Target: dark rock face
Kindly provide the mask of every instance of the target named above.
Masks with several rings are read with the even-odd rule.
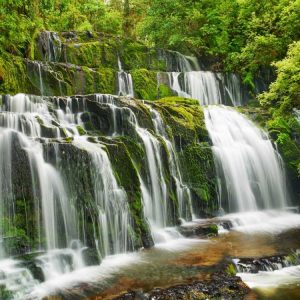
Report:
[[[283,255],[279,255],[277,256],[266,257],[258,258],[243,258],[239,259],[236,265],[238,272],[253,273],[257,273],[261,271],[271,271],[278,270],[284,267],[289,267],[287,266],[298,264],[299,262],[299,258],[295,256],[291,258]]]
[[[146,232],[142,234],[142,243],[144,248],[147,249],[148,249],[154,246],[154,242],[152,237],[150,233],[148,232],[150,231],[146,231]]]
[[[245,296],[250,293],[250,288],[245,285],[239,277],[235,276],[231,276],[224,273],[217,273],[212,275],[211,280],[207,281],[203,281],[195,282],[191,284],[179,285],[165,289],[154,289],[148,293],[144,293],[140,291],[135,291],[129,292],[118,297],[113,300],[145,300],[143,299],[152,300],[172,300],[183,299],[181,300],[190,299],[222,299],[231,300],[245,299]]]
[[[33,199],[32,188],[32,183],[30,165],[28,156],[26,152],[22,147],[17,133],[14,133],[12,137],[12,153],[11,151],[12,159],[12,176],[13,188],[14,194],[17,199]]]

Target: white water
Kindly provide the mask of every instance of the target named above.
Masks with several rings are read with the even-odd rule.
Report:
[[[98,220],[96,221],[99,232],[97,236],[99,236],[99,241],[97,241],[98,249],[100,257],[104,257],[113,254],[125,253],[128,249],[128,227],[131,223],[127,201],[127,197],[125,191],[119,187],[113,172],[112,167],[107,154],[101,145],[88,142],[85,137],[78,137],[74,139],[73,144],[79,148],[84,149],[90,154],[92,159],[91,169],[92,178],[94,186],[94,196],[98,211]],[[130,247],[132,242],[133,241],[129,241]]]
[[[69,97],[66,102],[66,111],[57,108],[54,113],[50,113],[44,98],[20,94],[13,97],[6,97],[3,104],[0,108],[0,180],[0,196],[1,200],[0,211],[1,219],[6,221],[0,223],[0,258],[4,259],[9,256],[3,246],[3,241],[6,237],[6,232],[12,235],[15,213],[15,198],[12,185],[12,159],[10,154],[13,150],[14,140],[20,144],[20,149],[26,153],[30,169],[27,170],[32,181],[32,187],[35,203],[35,227],[37,231],[36,239],[38,243],[36,250],[47,251],[42,255],[37,257],[37,262],[43,271],[46,281],[66,273],[81,269],[85,264],[81,253],[86,247],[78,240],[86,234],[80,230],[78,223],[78,213],[69,198],[66,182],[56,167],[46,162],[43,144],[39,142],[42,140],[47,145],[49,139],[43,136],[43,127],[51,128],[53,138],[60,139],[62,131],[74,139],[73,146],[86,150],[91,158],[90,171],[92,175],[94,185],[93,192],[97,210],[98,219],[94,220],[95,242],[100,258],[112,254],[126,252],[128,248],[132,248],[131,241],[128,235],[129,226],[131,223],[128,211],[126,194],[118,185],[105,149],[102,145],[89,142],[85,136],[80,137],[76,126],[82,125],[81,118],[82,112],[72,113],[72,101]],[[0,271],[2,271],[7,289],[14,292],[18,298],[13,281],[9,279],[12,272],[22,281],[31,280],[28,276],[29,271],[18,267],[16,262],[12,262],[9,269],[0,265]],[[59,151],[56,151],[56,160],[61,161],[58,157]],[[62,129],[58,128],[55,124],[59,124]],[[84,100],[82,109],[85,109]],[[32,285],[36,283],[33,279]]]
[[[40,87],[40,91],[41,95],[44,95],[44,87],[42,74],[42,70],[41,63],[37,62],[36,63],[38,67],[39,81]]]
[[[84,99],[81,100],[81,106],[78,100],[74,106],[77,112],[73,113],[72,102],[75,99],[67,98],[66,112],[59,110],[57,111],[58,119],[61,125],[65,126],[69,135],[73,137],[73,145],[88,152],[91,158],[90,170],[91,174],[91,178],[94,188],[93,194],[97,209],[98,219],[94,220],[96,244],[99,256],[102,258],[108,255],[126,253],[127,249],[132,247],[132,242],[128,235],[128,225],[131,225],[127,200],[127,196],[124,190],[118,186],[109,158],[104,146],[99,143],[90,142],[86,136],[79,136],[77,125],[84,126],[81,120],[82,113],[87,110],[86,104]],[[111,108],[112,116],[112,135],[115,135],[117,127],[116,120],[116,108],[113,102],[113,96],[109,95],[99,95],[96,95],[96,102],[107,104]],[[82,232],[83,236],[86,233]]]
[[[281,268],[283,269],[272,271],[261,271],[256,274],[246,273],[237,273],[237,276],[240,276],[245,283],[251,288],[276,288],[282,285],[288,285],[297,284],[298,286],[300,279],[300,266],[290,266],[292,267]]]
[[[233,230],[249,234],[279,234],[290,229],[295,228],[300,228],[300,215],[296,213],[289,212],[284,210],[266,210],[264,211],[256,211],[235,213],[227,214],[219,218],[220,219],[226,221],[230,221],[231,225],[233,226],[232,230]]]
[[[167,70],[177,72],[187,72],[195,70],[197,71],[201,69],[200,68],[197,58],[192,56],[187,56],[180,53],[176,51],[164,51],[162,55],[166,62],[167,68]]]
[[[144,185],[142,182],[142,190],[144,198],[145,214],[150,221],[154,223],[157,227],[162,228],[167,227],[167,190],[166,183],[164,177],[163,170],[162,161],[160,153],[160,143],[147,129],[141,128],[137,125],[136,129],[137,133],[140,137],[143,142],[145,149],[147,161],[147,165],[149,173],[149,184],[148,186],[150,197],[146,194]]]
[[[62,43],[60,39],[60,38],[56,32],[46,31],[42,31],[44,32],[41,32],[39,41],[41,44],[45,53],[45,60],[51,62],[55,62],[59,61],[60,55],[61,57],[62,47]]]
[[[64,295],[68,296],[72,299],[78,296],[82,300],[84,292],[81,288],[75,287],[82,284],[86,287],[88,286],[92,288],[102,286],[100,285],[107,286],[112,278],[119,272],[126,267],[141,263],[141,258],[139,253],[128,253],[126,254],[120,254],[106,257],[102,262],[100,266],[85,267],[63,275],[64,276],[55,277],[35,287],[31,293],[24,299],[28,300],[37,299],[43,299],[48,296],[63,291]]]
[[[240,80],[235,74],[227,74],[215,73],[208,71],[189,71],[184,73],[178,72],[172,72],[168,73],[169,83],[170,87],[178,96],[200,100],[199,101],[201,105],[226,104],[237,106],[241,106],[243,97],[242,92],[242,88]]]
[[[124,135],[124,130],[132,129],[140,139],[145,151],[146,163],[144,167],[147,170],[145,178],[139,173],[139,178],[144,208],[144,214],[150,225],[153,238],[156,243],[169,240],[180,237],[180,234],[173,228],[168,227],[168,220],[170,212],[167,204],[168,198],[167,183],[166,185],[161,148],[161,141],[148,130],[139,126],[137,118],[134,112],[129,107],[125,107],[118,106],[113,96],[109,95],[96,95],[96,101],[109,107],[111,111],[112,121],[112,136]],[[156,128],[156,121],[161,122],[160,129],[156,132],[166,141],[171,156],[169,162],[173,165],[169,167],[178,181],[176,183],[178,187],[177,193],[180,204],[181,213],[182,217],[191,217],[190,193],[186,186],[183,185],[175,152],[172,144],[165,136],[161,136],[162,132],[157,132],[163,130],[162,120],[159,115],[159,119],[153,119],[153,123]]]
[[[118,65],[119,69],[118,74],[118,94],[119,96],[123,96],[134,97],[134,93],[133,82],[131,74],[128,73],[123,70],[120,58],[118,57]]]
[[[155,132],[162,138],[165,143],[167,147],[169,156],[168,155],[168,160],[170,168],[170,172],[175,181],[176,189],[176,194],[179,205],[179,217],[184,220],[190,220],[193,215],[190,189],[183,182],[178,159],[177,154],[174,148],[173,143],[168,137],[166,130],[165,125],[158,111],[151,107],[152,106],[146,105],[150,110],[153,123],[155,128]]]
[[[0,285],[9,287],[9,291],[13,293],[13,299],[24,299],[25,295],[31,292],[38,283],[38,281],[34,279],[29,271],[25,268],[19,266],[17,261],[10,259],[0,260],[0,270],[1,274]]]
[[[114,96],[107,94],[97,94],[96,97],[96,101],[102,104],[106,104],[110,109],[111,113],[111,120],[110,124],[111,128],[111,135],[114,136],[118,134],[118,130],[117,115],[118,111],[120,111],[120,110],[115,103],[115,99]]]
[[[284,172],[280,156],[274,148],[268,136],[244,116],[229,108],[212,106],[205,109],[205,120],[208,131],[213,143],[213,151],[218,178],[220,179],[219,194],[222,200],[222,205],[226,199],[226,209],[230,212],[255,211],[259,209],[265,209],[282,208],[288,205],[288,200]]]

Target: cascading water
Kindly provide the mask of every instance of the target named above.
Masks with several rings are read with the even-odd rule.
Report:
[[[119,69],[118,74],[118,94],[119,96],[123,96],[134,97],[133,81],[132,78],[131,74],[128,73],[123,70],[121,61],[119,55],[118,58],[118,65]]]
[[[45,280],[55,278],[59,275],[81,268],[85,265],[82,255],[85,246],[79,241],[84,235],[78,225],[79,214],[76,209],[69,192],[71,188],[59,170],[63,168],[62,159],[59,158],[59,147],[55,146],[55,156],[56,166],[45,161],[46,154],[44,149],[50,147],[52,139],[60,139],[66,136],[73,139],[72,145],[87,152],[90,156],[90,170],[93,183],[93,195],[97,209],[97,218],[94,222],[94,228],[95,244],[100,257],[112,254],[126,252],[127,249],[132,249],[132,243],[128,233],[130,222],[126,194],[118,185],[107,154],[103,147],[100,143],[90,142],[86,136],[80,136],[77,127],[81,122],[81,112],[72,112],[72,100],[67,98],[65,111],[56,106],[59,102],[51,104],[41,97],[29,96],[20,94],[13,97],[7,96],[3,98],[3,104],[0,110],[0,164],[1,168],[0,177],[1,219],[6,221],[0,223],[0,230],[1,238],[0,249],[1,259],[9,258],[10,254],[5,251],[3,240],[9,238],[7,234],[14,234],[16,194],[12,179],[13,161],[11,156],[17,144],[26,155],[28,163],[28,171],[31,175],[30,180],[35,209],[34,218],[34,227],[36,231],[33,238],[35,242],[30,251],[47,251],[36,258],[37,265],[43,270]],[[18,262],[11,262],[8,267],[4,262],[2,270],[4,274],[6,287],[17,295],[11,274],[20,274],[13,277],[17,280],[32,286],[35,282],[26,269],[18,267]],[[32,283],[26,282],[32,278]],[[48,105],[52,107],[50,112]],[[22,285],[18,286],[22,289]]]
[[[161,54],[161,58],[165,60],[166,62],[166,66],[168,71],[172,72],[172,71],[176,72],[180,72],[199,71],[200,69],[199,63],[196,57],[184,55],[176,51],[172,51],[168,50],[169,51],[163,51]]]
[[[71,98],[67,98],[65,112],[60,109],[56,110],[57,117],[59,122],[65,129],[69,137],[73,138],[73,145],[80,149],[86,150],[90,157],[90,166],[91,178],[93,186],[93,195],[97,208],[97,220],[94,221],[95,233],[96,247],[101,258],[112,254],[123,253],[132,248],[132,242],[128,234],[128,227],[131,223],[127,201],[127,197],[125,191],[118,186],[111,164],[104,146],[100,143],[90,142],[86,136],[79,136],[78,126],[84,126],[81,119],[83,114],[87,109],[84,98],[80,101],[75,102]],[[109,95],[96,95],[96,101],[101,103],[104,102],[111,103],[113,97]],[[113,121],[115,119],[114,110],[112,110]],[[58,150],[56,156],[61,156]],[[73,110],[73,104],[76,111],[76,114]],[[70,189],[74,188],[71,185]]]
[[[144,210],[146,218],[148,219],[152,227],[163,228],[167,226],[167,189],[163,173],[162,160],[160,153],[160,144],[157,138],[156,138],[146,129],[140,127],[133,111],[126,107],[116,107],[112,98],[102,97],[98,96],[97,100],[108,104],[112,111],[114,111],[113,116],[116,116],[116,110],[121,116],[123,128],[125,123],[129,123],[140,138],[144,146],[146,155],[149,178],[147,178],[147,184],[140,175],[140,182],[144,205],[145,205]],[[122,128],[118,128],[115,132],[117,134],[122,134]]]
[[[173,144],[168,137],[164,123],[158,111],[148,105],[148,107],[151,113],[153,123],[155,128],[155,132],[163,139],[167,147],[169,154],[169,163],[171,174],[175,181],[177,198],[179,205],[179,215],[182,219],[186,220],[190,220],[193,215],[191,201],[191,196],[189,188],[183,183],[182,177],[179,164],[178,158],[174,148]]]
[[[237,112],[229,108],[212,106],[205,109],[205,117],[206,125],[213,143],[213,150],[218,178],[221,182],[219,190],[219,194],[222,200],[222,205],[226,203],[226,207],[229,212],[236,212],[255,211],[259,209],[263,209],[284,208],[288,202],[284,172],[279,154],[277,153],[267,135],[246,118]]]
[[[73,144],[79,148],[85,149],[91,156],[92,179],[94,186],[94,196],[98,211],[98,219],[96,222],[99,232],[99,233],[95,235],[100,237],[96,244],[100,257],[102,258],[108,255],[121,253],[125,253],[128,248],[132,248],[132,242],[128,236],[128,226],[131,222],[128,209],[126,192],[118,186],[116,179],[113,173],[112,167],[106,152],[100,145],[88,142],[85,137],[79,137],[74,140]]]
[[[168,73],[168,79],[170,88],[179,96],[183,97],[196,99],[199,100],[201,105],[226,104],[236,106],[242,105],[242,102],[246,95],[242,87],[242,85],[238,76],[234,74],[227,74],[215,73],[208,71],[189,71],[184,73],[178,72],[172,72]]]
[[[51,62],[58,62],[61,55],[62,49],[62,44],[60,38],[56,32],[46,31],[42,31],[39,37],[39,43],[43,50],[45,56],[45,60]]]
[[[131,121],[135,128],[136,132],[142,141],[143,143],[147,160],[148,178],[148,184],[145,184],[144,180],[140,177],[141,188],[144,205],[144,213],[150,224],[153,237],[155,243],[164,242],[174,238],[175,237],[179,237],[180,235],[177,231],[171,228],[166,230],[168,223],[168,214],[169,214],[167,202],[168,193],[163,170],[163,163],[161,153],[159,140],[155,137],[146,129],[139,127],[135,116],[133,115]]]
[[[163,159],[161,153],[161,144],[158,138],[156,137],[148,130],[139,126],[137,118],[134,112],[130,108],[117,106],[113,96],[109,95],[96,95],[96,101],[100,103],[105,104],[110,108],[112,117],[113,136],[123,135],[124,128],[132,128],[141,141],[145,151],[146,163],[145,167],[147,175],[144,179],[140,173],[139,177],[144,207],[144,214],[150,224],[151,232],[155,242],[162,242],[179,236],[179,233],[171,228],[165,229],[168,225],[168,220],[170,213],[167,203],[168,201],[168,193],[163,164]],[[153,119],[153,123],[157,134],[164,140],[169,150],[170,156],[169,160],[171,173],[175,180],[176,184],[176,188],[177,198],[179,202],[180,217],[186,219],[190,219],[192,214],[191,212],[190,193],[188,188],[183,184],[177,158],[172,144],[167,138],[163,124],[158,112],[146,105],[156,116],[152,115]]]
[[[242,83],[238,75],[231,73],[219,73],[201,70],[198,61],[196,57],[185,56],[177,52],[171,51],[165,51],[162,56],[166,63],[168,73],[158,73],[158,85],[163,84],[168,85],[175,94],[181,97],[191,98],[199,100],[201,105],[223,104],[233,106],[240,106],[250,98],[246,87]],[[166,74],[167,78],[163,75]]]

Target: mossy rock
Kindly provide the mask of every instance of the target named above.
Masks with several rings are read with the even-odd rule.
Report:
[[[24,93],[38,93],[38,90],[32,85],[30,81],[27,73],[25,61],[20,57],[7,54],[0,54],[0,94],[15,94],[23,92]]]
[[[159,84],[158,87],[158,98],[162,98],[171,97],[175,94],[174,93],[171,89],[170,87],[165,84]]]
[[[46,64],[40,63],[40,69],[38,68],[38,64],[35,62],[27,61],[27,73],[31,83],[35,90],[38,90],[37,94],[41,94],[50,96],[82,94],[105,93],[113,94],[116,89],[116,72],[110,68],[102,68],[100,67],[96,69],[89,68],[85,66],[80,67],[61,63],[50,63]],[[41,83],[39,71],[42,75],[42,83]],[[41,84],[42,86],[43,91],[41,91]]]
[[[157,108],[163,117],[166,124],[170,127],[174,137],[175,142],[177,149],[184,147],[184,145],[198,141],[208,141],[209,139],[204,119],[204,114],[202,108],[197,100],[189,99],[178,97],[170,97],[161,99],[155,102],[157,104]]]
[[[184,176],[191,190],[193,198],[193,203],[194,211],[199,215],[205,216],[205,213],[209,215],[218,209],[216,190],[216,177],[213,156],[211,148],[208,143],[194,143],[196,144],[191,144],[182,149],[179,155]]]
[[[134,223],[133,226],[132,237],[134,241],[134,248],[137,249],[141,247],[149,248],[149,247],[153,246],[153,242],[151,236],[149,227],[146,221],[144,216],[142,199],[139,179],[135,164],[132,159],[130,153],[127,148],[123,142],[120,141],[114,144],[107,144],[109,155],[111,161],[117,178],[119,183],[125,190],[127,194],[130,213]],[[140,155],[136,153],[135,157],[137,158]],[[140,147],[136,144],[137,149]]]
[[[134,87],[135,97],[139,99],[150,100],[156,100],[158,95],[157,86],[157,73],[146,69],[135,69],[131,71],[131,74],[133,79],[133,83]]]

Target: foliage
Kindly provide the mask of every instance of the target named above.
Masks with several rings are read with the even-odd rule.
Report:
[[[122,21],[122,15],[119,11],[111,9],[100,0],[64,0],[60,1],[56,0],[45,0],[41,1],[33,0],[29,1],[11,0],[2,0],[0,8],[0,52],[4,50],[14,54],[19,54],[26,55],[34,33],[42,29],[58,31],[67,31],[76,30],[80,31],[87,30],[104,31],[102,32],[118,34],[121,33]]]
[[[30,46],[37,32],[43,29],[58,31],[99,31],[110,34],[115,34],[142,40],[150,45],[200,55],[215,57],[216,68],[223,68],[229,71],[233,70],[242,73],[246,83],[253,87],[254,75],[262,68],[269,67],[271,62],[283,58],[289,45],[294,41],[298,41],[300,34],[300,0],[226,0],[222,1],[202,0],[168,0],[164,1],[156,0],[110,0],[107,5],[103,0],[47,0],[37,1],[3,0],[0,9],[0,52],[4,50],[14,54],[19,54],[26,56],[30,50]]]
[[[253,86],[253,77],[260,68],[269,66],[271,62],[284,57],[289,44],[299,39],[300,31],[300,0],[269,0],[265,1],[255,0],[228,0],[222,1],[200,0],[167,0],[162,3],[158,0],[153,0],[146,16],[139,28],[139,32],[144,38],[157,46],[164,48],[170,48],[184,52],[192,52],[199,55],[211,55],[218,58],[218,64],[223,64],[223,68],[229,71],[238,71],[244,76],[245,82]]]
[[[270,134],[277,143],[283,157],[287,165],[289,171],[294,179],[295,185],[299,190],[300,167],[300,123],[299,119],[300,99],[300,42],[294,42],[289,48],[288,54],[286,58],[274,64],[277,69],[277,78],[271,85],[269,91],[266,92],[260,95],[259,98],[261,105],[271,113],[271,118],[267,123]]]

